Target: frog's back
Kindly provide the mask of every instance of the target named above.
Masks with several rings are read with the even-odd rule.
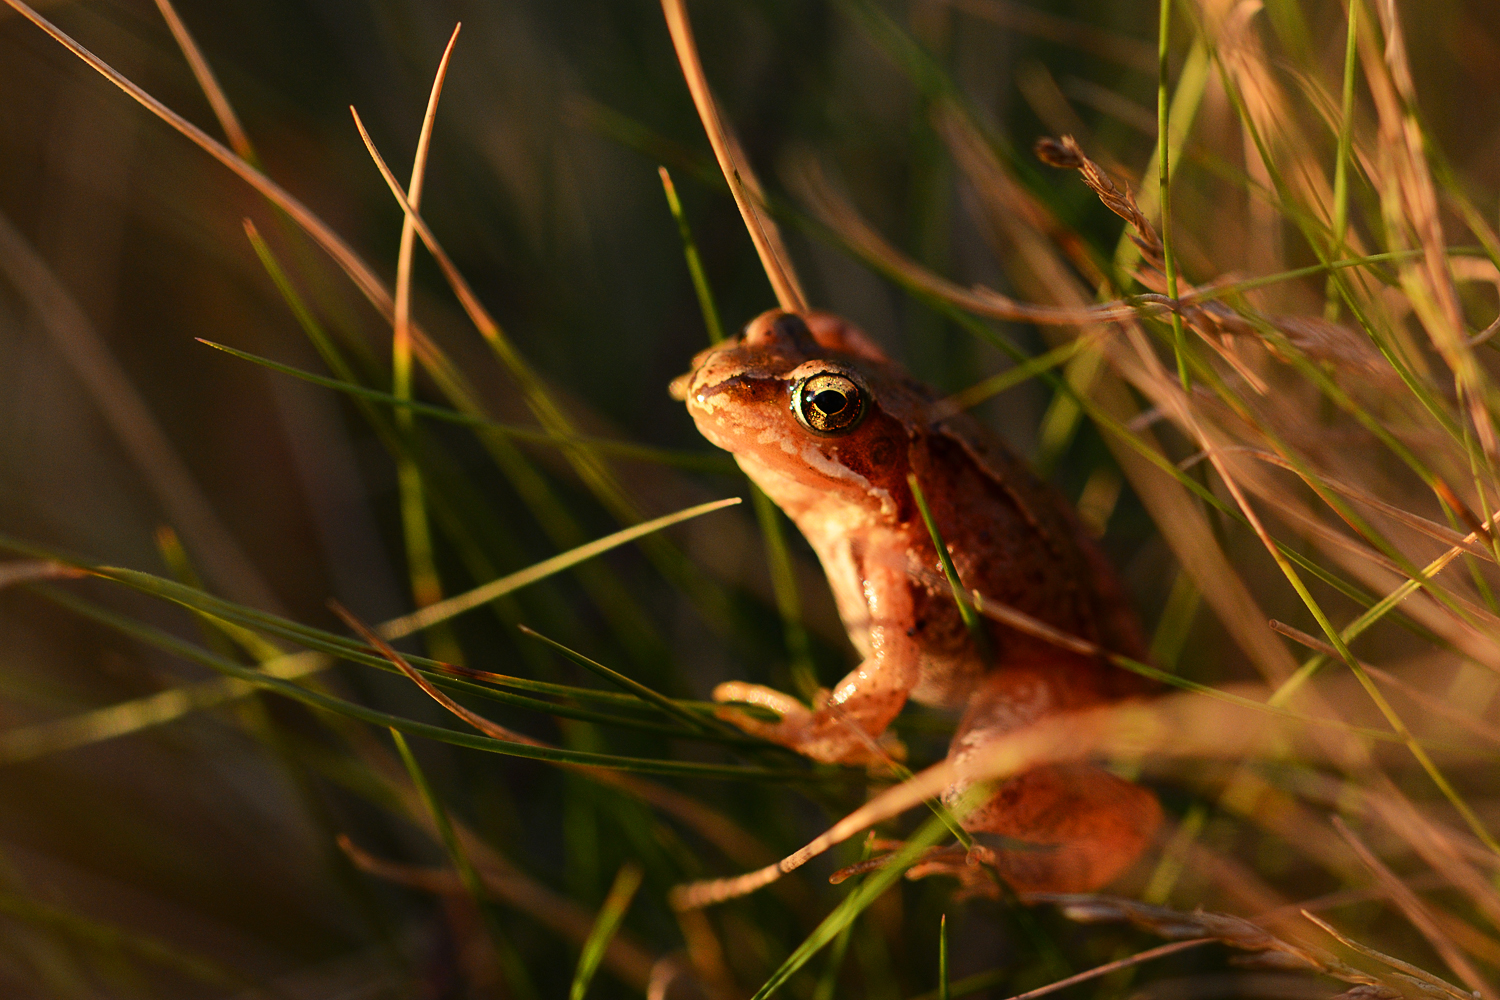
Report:
[[[931,420],[940,406],[934,393],[889,364],[882,373],[882,405],[907,409],[902,421],[912,430],[906,464],[916,475],[962,580],[986,596],[1057,628],[1131,658],[1144,659],[1145,643],[1138,621],[1110,563],[1059,490],[1040,479],[993,431],[963,412]],[[918,628],[930,664],[913,698],[930,703],[954,703],[977,678],[975,665],[961,666],[974,655],[950,594],[929,577],[912,581]],[[1078,656],[990,621],[998,669],[1044,661],[1067,674],[1072,695],[1082,702],[1116,699],[1142,690],[1139,678],[1097,659]],[[926,529],[912,505],[897,505],[913,550],[936,553],[929,543],[923,548]]]
[[[1003,494],[1002,505],[1013,507],[1025,522],[1033,538],[1017,545],[1017,564],[1028,567],[1030,559],[1043,559],[1044,565],[1031,568],[1034,576],[1026,588],[1035,606],[1027,609],[1025,596],[1017,594],[1017,606],[1047,621],[1098,643],[1113,652],[1139,659],[1145,656],[1146,643],[1136,615],[1112,565],[1093,536],[1085,528],[1072,505],[1055,486],[1041,480],[992,430],[966,415],[942,421],[945,432],[959,418],[968,425],[961,434],[944,433],[942,437],[968,452],[982,480],[981,488],[992,496]],[[996,600],[1005,588],[999,581],[1008,575],[1003,566],[992,566],[991,572],[979,571],[986,583],[997,587]]]

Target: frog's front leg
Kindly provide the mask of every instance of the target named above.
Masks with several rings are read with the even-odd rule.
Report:
[[[920,652],[910,633],[913,621],[913,602],[907,577],[899,568],[866,565],[862,593],[869,613],[865,660],[810,709],[790,696],[764,686],[732,681],[716,687],[713,698],[725,702],[743,702],[768,708],[782,716],[779,722],[767,723],[732,708],[723,709],[721,715],[750,733],[824,763],[863,764],[880,763],[892,748],[874,746],[893,719],[898,715],[919,678]]]

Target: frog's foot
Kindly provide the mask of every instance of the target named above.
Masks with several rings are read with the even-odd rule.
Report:
[[[819,762],[853,765],[883,766],[905,757],[905,747],[891,734],[875,737],[861,729],[843,713],[828,706],[828,691],[820,691],[817,697],[819,706],[815,711],[791,696],[767,687],[743,682],[726,682],[716,687],[712,695],[716,701],[748,704],[771,710],[781,717],[776,723],[768,722],[728,705],[718,711],[719,716],[753,735],[786,747]]]
[[[934,875],[945,875],[957,878],[961,884],[955,898],[962,900],[979,897],[995,899],[1001,897],[1000,884],[995,870],[997,859],[996,853],[983,845],[966,848],[960,844],[928,848],[908,870],[905,877],[912,880]],[[904,842],[882,840],[872,843],[872,849],[889,852],[840,869],[829,877],[830,884],[838,884],[851,877],[884,867],[892,861]]]
[[[966,891],[979,887],[972,874],[990,867],[1018,893],[1084,893],[1098,891],[1128,869],[1149,845],[1161,820],[1161,808],[1152,792],[1087,763],[1043,765],[998,784],[987,800],[963,818],[963,825],[980,841],[964,860],[982,866],[971,869],[931,866],[921,874],[954,874],[964,883]],[[962,791],[954,787],[943,796],[950,803]]]

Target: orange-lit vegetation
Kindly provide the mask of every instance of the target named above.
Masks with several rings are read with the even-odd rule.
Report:
[[[678,3],[408,4],[183,7],[118,0],[32,7],[6,0],[0,81],[0,993],[42,997],[794,996],[803,1000],[1017,994],[1054,984],[1076,995],[1494,998],[1500,970],[1500,622],[1499,322],[1500,17],[1489,0],[1187,0],[1178,6],[1069,0],[854,0],[693,4],[701,80]],[[703,698],[719,680],[750,679],[806,694],[844,673],[851,655],[811,552],[726,458],[711,451],[664,389],[699,347],[777,302],[849,315],[914,372],[993,424],[1071,497],[1121,569],[1152,636],[1152,662],[1113,661],[1159,679],[1160,699],[1046,722],[990,749],[986,777],[1088,754],[1157,790],[1169,828],[1112,897],[956,899],[951,881],[900,879],[923,847],[952,840],[922,804],[952,780],[943,754],[953,718],[913,707],[897,721],[910,772],[821,768],[724,725]],[[1035,630],[978,593],[976,610]]]

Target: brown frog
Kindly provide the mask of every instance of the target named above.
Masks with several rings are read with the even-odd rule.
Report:
[[[797,524],[821,560],[851,642],[865,659],[812,708],[771,688],[734,681],[717,687],[715,699],[767,706],[782,717],[774,724],[731,712],[743,729],[823,762],[874,763],[882,754],[876,742],[907,701],[965,710],[950,747],[950,757],[1044,717],[1138,695],[1146,689],[1138,676],[987,620],[993,662],[982,662],[941,572],[937,554],[907,482],[914,473],[963,583],[986,596],[1117,653],[1143,659],[1144,639],[1111,568],[1064,498],[1034,476],[992,433],[966,414],[942,412],[933,391],[909,377],[856,328],[832,314],[772,311],[755,318],[738,339],[701,352],[671,387],[709,441],[733,453],[739,465]],[[981,854],[1018,891],[1090,892],[1113,880],[1137,857],[1159,823],[1160,809],[1152,793],[1090,764],[1038,767],[998,785],[987,802],[967,815],[963,825],[987,843]],[[975,883],[974,866],[933,858],[924,871],[948,871]]]

